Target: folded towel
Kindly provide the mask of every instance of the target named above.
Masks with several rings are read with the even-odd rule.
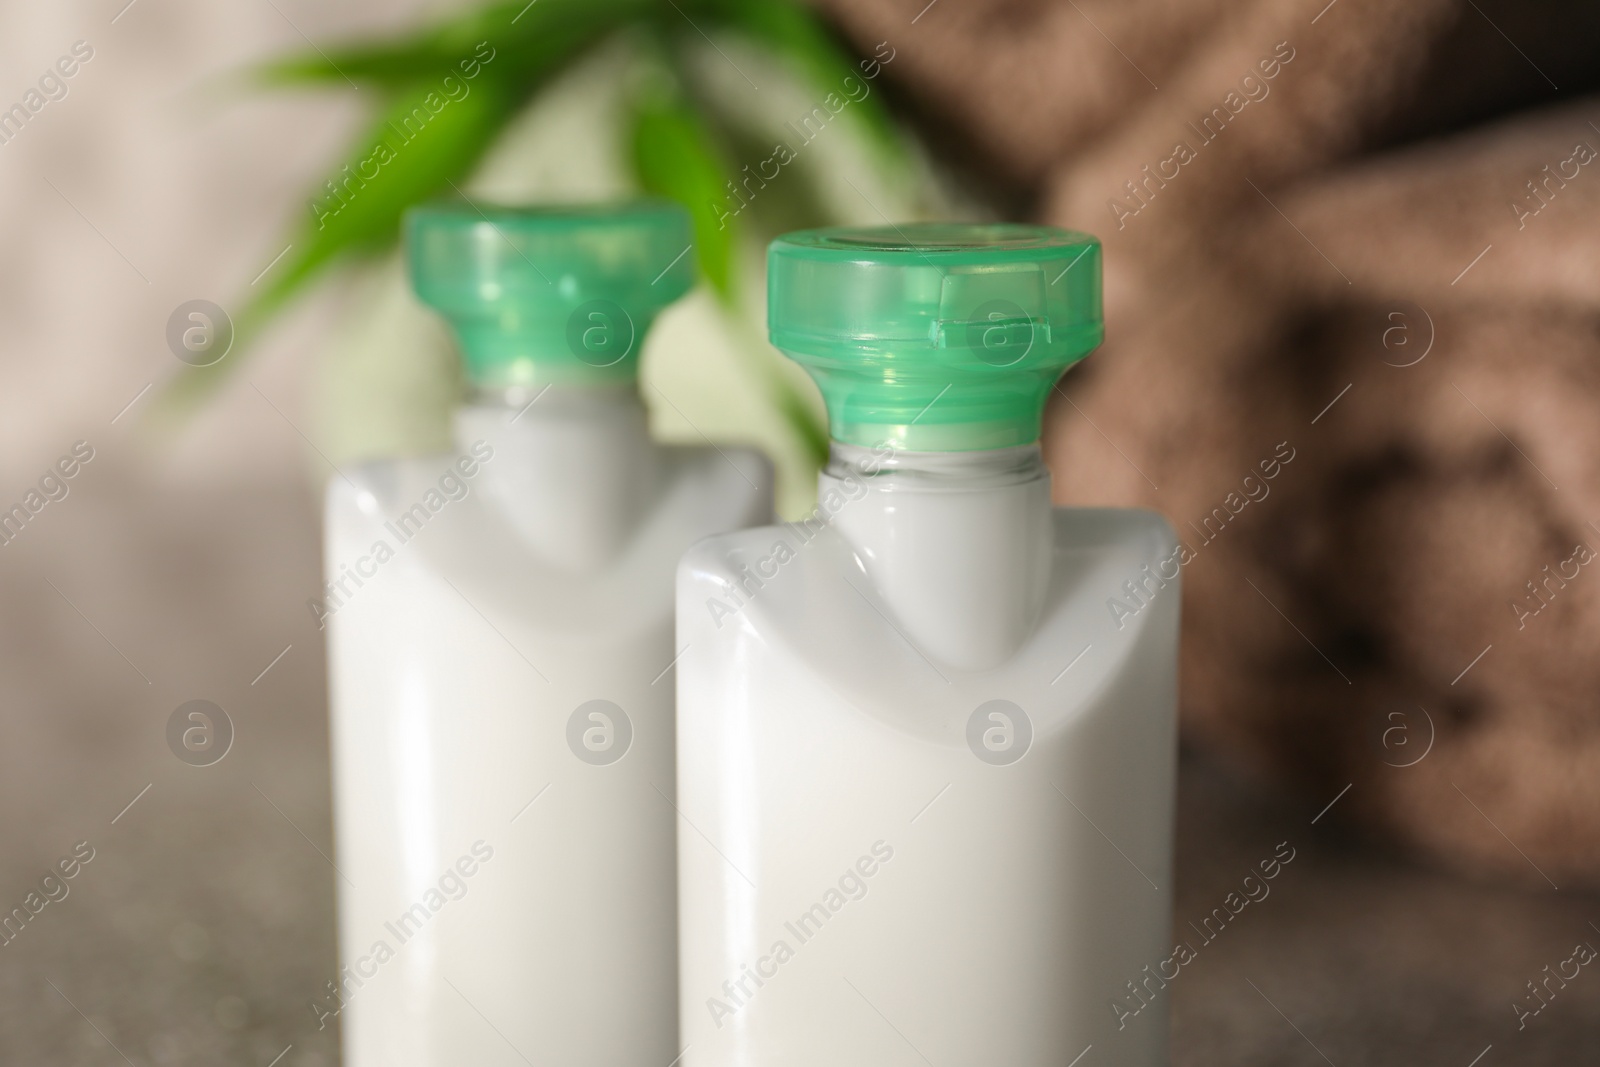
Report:
[[[1329,818],[1357,819],[1448,863],[1542,883],[1600,882],[1600,656],[1600,464],[1600,97],[1556,96],[1553,86],[1597,88],[1590,61],[1600,16],[1575,4],[1335,1],[1331,3],[993,0],[821,0],[846,33],[867,47],[889,39],[900,56],[889,74],[936,145],[1006,196],[1032,199],[1044,220],[1097,233],[1106,242],[1107,345],[1064,382],[1046,437],[1061,502],[1152,506],[1168,514],[1186,545],[1182,717],[1190,740],[1302,786],[1309,817],[1338,796]]]

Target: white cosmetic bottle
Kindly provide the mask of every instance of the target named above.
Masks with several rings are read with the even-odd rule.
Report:
[[[770,249],[769,312],[773,343],[813,373],[828,403],[833,449],[812,520],[714,537],[690,550],[678,572],[679,808],[697,832],[680,834],[681,994],[685,1067],[1064,1067],[1077,1062],[1153,1067],[1167,1062],[1167,983],[1154,969],[1169,961],[1179,559],[1170,526],[1149,511],[1053,508],[1037,442],[1043,405],[1058,375],[1102,339],[1099,242],[1045,227],[927,225],[789,234]]]
[[[658,312],[691,288],[690,222],[676,205],[648,204],[529,211],[442,205],[415,210],[407,220],[408,255],[418,295],[447,318],[465,356],[470,395],[457,415],[455,455],[371,464],[328,487],[326,557],[341,969],[314,1006],[322,1022],[339,1015],[348,1067],[524,1067],[529,1062],[581,1067],[665,1067],[677,1056],[675,851],[672,573],[684,549],[702,537],[770,519],[770,473],[762,458],[737,450],[659,448],[650,441],[636,383],[638,345]]]

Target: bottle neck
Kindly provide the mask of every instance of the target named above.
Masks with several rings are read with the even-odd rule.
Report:
[[[951,491],[1000,488],[1050,478],[1038,444],[985,450],[950,452],[914,451],[882,445],[873,448],[832,439],[825,474],[842,479],[852,476],[871,480],[872,487],[883,490]]]
[[[659,486],[659,455],[649,436],[646,413],[633,382],[611,386],[571,385],[472,389],[455,416],[457,446],[465,454],[477,441],[485,441],[495,450],[492,460],[481,465],[480,487],[486,506],[499,513],[531,550],[551,565],[575,571],[591,571],[611,561],[625,548],[654,503]]]
[[[872,588],[859,590],[879,603],[901,633],[932,661],[958,670],[985,671],[1001,665],[1030,637],[1044,605],[1051,562],[1051,521],[1050,478],[1037,445],[968,452],[919,452],[864,447],[835,441],[820,480],[820,496],[839,534],[854,552]]]

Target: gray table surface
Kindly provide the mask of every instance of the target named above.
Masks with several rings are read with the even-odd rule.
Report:
[[[0,553],[0,669],[8,711],[0,720],[0,904],[7,911],[79,840],[95,848],[64,899],[50,904],[0,954],[0,1064],[240,1064],[327,1067],[339,1061],[334,1031],[318,1031],[309,1003],[334,973],[334,905],[323,649],[305,602],[317,589],[317,523],[312,495],[298,484],[177,490],[137,469],[103,469]],[[1200,920],[1281,840],[1297,850],[1265,901],[1251,905],[1170,984],[1175,1065],[1569,1065],[1600,1062],[1600,974],[1587,968],[1520,1032],[1511,1005],[1543,967],[1567,958],[1577,940],[1600,941],[1600,898],[1578,892],[1470,882],[1384,850],[1341,827],[1336,813],[1311,826],[1320,802],[1248,784],[1212,762],[1187,755],[1181,776],[1176,924]],[[167,749],[163,730],[174,707],[196,697],[218,702],[236,723],[237,739],[226,759],[207,769],[183,765]]]

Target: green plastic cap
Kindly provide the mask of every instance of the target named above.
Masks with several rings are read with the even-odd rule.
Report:
[[[1034,225],[932,223],[880,228],[834,228],[790,233],[770,245],[768,311],[771,343],[808,370],[824,395],[834,440],[873,447],[883,444],[914,451],[966,451],[1026,445],[1038,440],[1044,404],[1061,373],[1102,341],[1101,243],[1090,235]]]
[[[502,388],[548,384],[604,385],[633,380],[643,337],[660,311],[690,290],[696,275],[690,218],[681,206],[664,200],[629,203],[540,207],[500,207],[451,202],[414,207],[406,216],[405,231],[411,281],[419,298],[447,318],[462,350],[469,379],[479,387]]]

